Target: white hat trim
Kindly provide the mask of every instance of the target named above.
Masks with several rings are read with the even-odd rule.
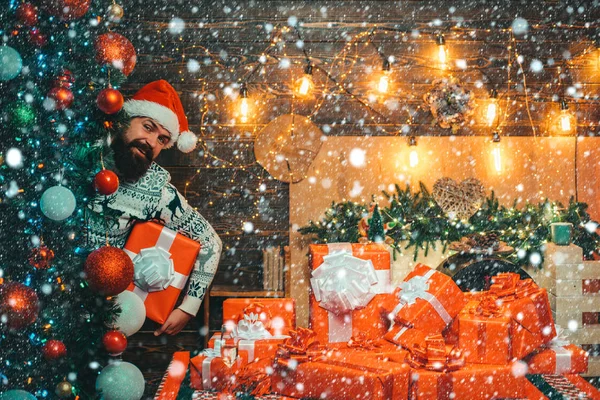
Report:
[[[144,100],[127,100],[123,107],[127,114],[132,117],[146,117],[151,118],[160,124],[168,131],[171,133],[171,139],[166,147],[169,148],[176,142],[179,136],[179,121],[175,112],[169,108],[155,102]]]

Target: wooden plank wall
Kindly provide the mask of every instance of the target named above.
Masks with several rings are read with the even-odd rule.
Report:
[[[200,134],[202,147],[187,156],[170,150],[158,160],[172,173],[172,181],[215,227],[226,246],[215,282],[250,286],[257,280],[264,246],[289,244],[289,185],[275,180],[254,160],[253,141],[262,128],[277,116],[293,111],[310,117],[329,136],[382,136],[391,134],[448,135],[452,133],[431,123],[431,116],[422,106],[422,97],[436,78],[452,75],[460,78],[480,99],[475,117],[459,131],[460,135],[492,135],[483,120],[482,109],[493,87],[500,93],[500,108],[508,111],[501,134],[520,136],[554,134],[551,116],[558,112],[557,96],[566,95],[578,117],[578,134],[594,135],[598,132],[600,71],[590,38],[597,34],[600,12],[591,2],[521,1],[317,1],[162,1],[130,0],[120,2],[125,8],[125,20],[113,30],[127,36],[137,48],[138,64],[121,91],[130,96],[143,84],[156,79],[168,79],[180,93],[192,130]],[[168,354],[178,347],[196,348],[205,323],[199,318],[175,339],[153,338],[151,325],[134,337],[125,356],[142,368],[148,377],[157,378],[168,364]],[[306,53],[317,67],[313,75],[317,87],[315,99],[298,101],[291,94],[291,83],[302,75]],[[377,47],[382,54],[396,58],[392,66],[392,95],[386,99],[371,97],[373,80],[382,66]],[[255,110],[252,120],[245,124],[236,123],[233,110],[241,81],[246,81]],[[435,33],[444,31],[452,68],[442,71],[435,62]],[[522,55],[531,114],[524,105],[526,91],[517,64],[513,63],[509,83],[507,66],[510,45]],[[529,33],[512,41],[508,29],[518,15],[529,23]],[[534,59],[545,63],[542,71],[534,74],[529,68]],[[173,18],[180,18],[186,24],[182,32],[176,32]],[[255,232],[245,233],[241,228],[246,221],[254,223]],[[326,77],[324,70],[347,89],[343,90]],[[273,32],[289,27],[273,43]],[[568,70],[559,79],[559,67]],[[259,57],[269,55],[259,64]]]

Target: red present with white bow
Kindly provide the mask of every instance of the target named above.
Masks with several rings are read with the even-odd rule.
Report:
[[[440,334],[453,320],[459,313],[467,302],[463,293],[449,276],[418,263],[396,290],[397,304],[392,313],[395,322],[411,328],[416,328],[428,335]]]
[[[283,343],[290,336],[284,335],[273,335],[264,324],[271,319],[270,315],[262,309],[259,302],[251,305],[244,310],[243,318],[234,326],[230,326],[232,341],[236,344],[238,351],[243,351],[247,352],[249,362],[253,362],[259,359],[271,358],[275,356],[278,346]],[[220,339],[220,334],[216,333],[210,340],[208,344],[208,348],[218,348],[217,344]]]
[[[157,223],[151,222],[144,222],[135,225],[123,249],[131,258],[134,264],[134,280],[127,290],[132,291],[142,299],[146,307],[146,316],[156,322],[163,324],[173,310],[177,300],[187,281],[196,261],[200,248],[199,243]]]
[[[588,366],[588,353],[584,350],[572,344],[567,340],[563,330],[560,326],[556,325],[556,329],[557,335],[549,344],[536,351],[525,359],[529,367],[528,374],[577,374],[587,372]]]
[[[319,342],[324,343],[346,342],[361,333],[365,334],[370,338],[381,338],[391,324],[387,316],[395,304],[390,284],[390,252],[381,244],[363,244],[335,243],[326,245],[310,245],[310,252],[312,272],[311,283],[312,292],[310,298],[310,327],[316,332]]]

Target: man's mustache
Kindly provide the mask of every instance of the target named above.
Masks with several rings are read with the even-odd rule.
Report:
[[[129,145],[130,148],[135,147],[139,149],[145,156],[148,160],[148,161],[152,161],[152,156],[153,156],[152,152],[152,148],[146,143],[142,141],[136,140],[137,141],[132,141]]]

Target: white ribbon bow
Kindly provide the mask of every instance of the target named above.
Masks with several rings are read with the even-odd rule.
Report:
[[[562,347],[570,344],[570,340],[567,340],[567,335],[565,329],[560,326],[561,325],[555,324],[556,336],[552,339],[548,345],[548,346],[553,348],[558,347]]]
[[[377,293],[373,286],[379,281],[372,262],[368,260],[363,260],[346,253],[335,253],[323,257],[324,261],[318,268],[312,271],[311,286],[316,299],[322,308],[336,314],[340,314],[364,307],[370,302]]]
[[[238,322],[237,326],[233,328],[232,336],[235,338],[251,340],[270,338],[273,336],[264,326],[262,322],[259,318],[259,315],[254,313],[244,314],[243,319]]]
[[[399,287],[401,290],[399,294],[399,298],[400,302],[410,305],[414,304],[418,298],[424,299],[428,296],[427,290],[429,289],[429,285],[428,281],[429,277],[423,276],[413,276],[410,280],[406,281],[400,283]]]
[[[134,268],[134,284],[145,292],[155,292],[164,290],[171,285],[175,276],[174,264],[169,251],[159,247],[144,248],[133,258]]]

